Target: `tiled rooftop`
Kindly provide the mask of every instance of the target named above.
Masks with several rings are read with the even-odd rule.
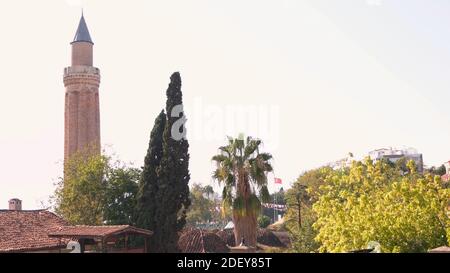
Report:
[[[67,225],[66,221],[51,212],[45,210],[25,211],[0,210],[0,252],[16,252],[35,251],[56,248],[59,246],[59,239],[48,237],[48,233],[55,231],[62,226]]]
[[[223,240],[215,234],[210,232],[206,232],[199,229],[195,229],[184,232],[179,239],[179,247],[182,253],[226,253],[230,251]]]
[[[125,233],[131,233],[145,235],[152,235],[153,232],[146,230],[137,228],[127,225],[105,226],[86,226],[81,225],[77,226],[62,226],[49,234],[52,237],[105,237],[118,234]]]

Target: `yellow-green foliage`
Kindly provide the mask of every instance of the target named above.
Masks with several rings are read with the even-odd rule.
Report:
[[[91,156],[87,154],[81,153],[73,156],[65,163],[65,178],[58,183],[54,198],[56,202],[56,212],[71,224],[95,225],[99,225],[103,224],[103,212],[106,196],[105,175],[108,164],[108,158],[101,156]]]
[[[352,250],[366,248],[369,241],[376,241],[380,243],[382,252],[424,252],[432,248],[447,244],[446,228],[448,230],[449,219],[446,213],[447,206],[450,199],[450,190],[444,188],[438,176],[417,174],[414,163],[408,163],[409,172],[403,175],[389,163],[382,161],[373,163],[369,158],[362,162],[354,162],[351,168],[332,172],[326,177],[324,185],[320,189],[321,194],[317,202],[313,205],[313,209],[317,216],[317,220],[313,226],[318,232],[316,239],[321,245],[319,251],[324,252],[344,252]]]

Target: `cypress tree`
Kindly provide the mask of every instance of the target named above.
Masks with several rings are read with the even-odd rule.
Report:
[[[160,165],[163,155],[163,135],[166,124],[166,116],[163,110],[156,119],[151,134],[148,148],[142,173],[139,184],[139,188],[137,196],[136,213],[135,218],[137,227],[151,230],[156,234],[161,233],[159,222],[162,220],[158,218],[159,214],[160,205],[163,200],[155,198],[158,197],[159,181],[157,171]],[[154,250],[153,245],[157,249],[155,239],[157,237],[151,237],[150,242],[150,251]]]
[[[178,252],[178,232],[182,230],[186,223],[186,211],[190,205],[188,184],[190,179],[189,168],[189,155],[188,151],[189,145],[185,135],[186,131],[184,125],[186,119],[182,110],[182,104],[181,79],[180,74],[177,72],[171,76],[171,81],[167,90],[167,100],[166,105],[167,121],[163,135],[163,157],[160,165],[159,174],[159,184],[158,199],[164,200],[159,211],[163,215],[159,215],[161,229],[164,231],[159,234],[154,234],[156,242],[161,247],[157,252]]]

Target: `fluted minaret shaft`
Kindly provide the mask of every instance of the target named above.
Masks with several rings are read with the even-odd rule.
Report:
[[[72,65],[64,70],[64,84],[66,89],[65,96],[65,144],[64,155],[65,161],[72,155],[81,152],[86,152],[100,154],[100,148],[101,144],[100,137],[100,119],[99,98],[100,70],[93,66],[93,44],[83,15],[82,17],[72,45]]]

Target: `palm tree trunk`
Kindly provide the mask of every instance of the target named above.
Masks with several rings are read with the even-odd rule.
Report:
[[[256,247],[257,239],[257,218],[256,214],[252,211],[249,205],[249,200],[251,192],[250,190],[250,186],[247,175],[243,172],[238,172],[238,182],[237,184],[238,196],[242,197],[244,201],[245,212],[246,211],[245,215],[239,215],[237,212],[233,213],[234,232],[236,245],[240,245],[244,239],[245,245],[249,246]]]
[[[243,239],[246,246],[256,247],[257,241],[257,221],[256,217],[253,213],[252,215],[240,216],[235,215],[233,218],[234,226],[234,232],[236,244],[237,246],[241,244]]]

